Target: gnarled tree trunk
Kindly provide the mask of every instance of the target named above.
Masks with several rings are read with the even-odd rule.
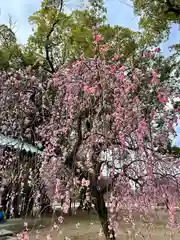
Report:
[[[109,228],[110,225],[108,217],[108,210],[105,203],[104,196],[103,196],[104,194],[97,190],[97,188],[95,184],[92,187],[91,192],[92,196],[94,200],[93,200],[95,207],[95,209],[98,215],[103,231],[106,238],[106,240],[115,240],[115,233],[113,229]]]

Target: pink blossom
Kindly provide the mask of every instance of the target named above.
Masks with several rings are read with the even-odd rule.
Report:
[[[159,90],[157,94],[157,98],[160,103],[167,103],[168,102],[168,98],[164,92],[160,90]]]
[[[175,117],[174,121],[177,127],[178,124],[178,120],[179,120],[178,116],[175,116]]]
[[[29,235],[27,231],[25,231],[17,235],[17,239],[22,240],[29,240]]]
[[[89,87],[88,86],[84,86],[84,92],[88,92]]]
[[[116,54],[115,54],[113,58],[112,57],[112,61],[119,60],[120,58],[120,56]]]
[[[95,38],[96,41],[100,41],[102,39],[101,35],[96,35]]]
[[[96,87],[92,87],[88,89],[88,93],[91,94],[95,94],[96,90]]]
[[[152,72],[153,76],[152,81],[153,84],[159,84],[160,82],[157,75],[157,70],[153,70]]]
[[[119,80],[117,81],[123,82],[125,80],[125,76],[123,71],[121,72],[120,73],[117,78]]]
[[[96,87],[92,87],[84,86],[84,92],[86,92],[88,94],[95,94],[96,92]]]
[[[143,56],[148,59],[152,59],[155,55],[155,53],[149,50],[145,52]]]
[[[69,210],[69,204],[67,204],[66,201],[63,205],[63,213],[67,214]]]
[[[180,107],[179,105],[176,109],[176,111],[180,113]]]
[[[15,80],[14,84],[15,88],[19,88],[20,86],[20,84],[18,80]]]
[[[119,137],[121,146],[124,148],[126,144],[124,135],[122,134],[120,134]]]
[[[53,79],[53,81],[54,87],[55,87],[59,86],[60,82],[60,79],[56,77],[56,78]]]
[[[168,124],[170,129],[174,129],[173,126],[173,122],[172,124],[171,120],[168,120]]]
[[[113,75],[116,71],[116,65],[111,65],[110,67],[110,71]]]
[[[147,131],[147,124],[145,120],[146,119],[142,119],[139,123],[138,130],[140,132],[143,134],[144,133]]]
[[[117,61],[118,60],[120,59],[120,56],[117,54],[115,54],[114,57]]]
[[[169,211],[170,223],[172,227],[175,226],[176,222],[175,217],[175,203],[173,199],[170,199],[169,207]]]
[[[90,181],[83,178],[81,183],[82,185],[83,186],[84,186],[88,187],[90,183]]]
[[[154,52],[150,52],[149,54],[149,58],[152,59],[155,55],[155,53]]]
[[[125,66],[121,66],[120,69],[120,71],[125,71],[126,69],[126,67]]]
[[[154,51],[158,53],[162,50],[158,47],[157,49],[156,47]]]
[[[47,236],[47,240],[52,240],[52,237],[49,233]]]

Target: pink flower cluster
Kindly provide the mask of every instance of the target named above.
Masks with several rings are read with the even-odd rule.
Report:
[[[90,185],[90,181],[83,178],[81,184],[83,186],[89,187],[88,186]]]

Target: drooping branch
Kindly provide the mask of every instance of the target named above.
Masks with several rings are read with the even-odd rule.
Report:
[[[52,60],[50,59],[49,50],[49,40],[51,35],[55,28],[55,27],[59,21],[59,19],[57,19],[53,24],[50,31],[49,32],[46,38],[45,49],[46,56],[46,60],[47,60],[51,69],[51,73],[55,73],[55,68],[54,68]]]
[[[82,131],[82,113],[80,113],[78,117],[77,124],[77,136],[78,134],[77,140],[74,145],[73,149],[72,150],[66,159],[65,164],[71,169],[73,165],[74,159],[75,158],[80,146],[81,146],[83,140]]]
[[[86,119],[91,113],[94,116],[97,112],[96,107],[98,103],[101,96],[99,96],[95,101],[91,107],[91,109],[88,107],[84,109],[78,114],[77,121],[77,131],[76,129],[77,135],[77,139],[73,147],[71,152],[70,153],[67,157],[65,163],[65,164],[68,168],[72,169],[74,160],[77,156],[76,155],[78,151],[84,140],[88,140],[87,139],[89,136],[90,135],[84,136],[86,134],[82,134],[82,124],[85,118]],[[89,127],[88,132],[90,132],[93,126],[93,123],[91,123],[90,128]]]

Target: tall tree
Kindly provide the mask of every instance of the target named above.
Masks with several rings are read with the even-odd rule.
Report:
[[[6,25],[0,25],[0,69],[3,70],[7,70],[13,67],[14,68],[18,69],[20,68],[24,68],[31,65],[32,66],[37,68],[37,62],[38,58],[30,48],[20,45],[17,41],[16,36],[12,28],[11,28]]]
[[[35,52],[41,53],[41,60],[44,61],[46,68],[52,73],[54,72],[57,65],[62,65],[66,61],[67,61],[71,58],[75,58],[80,56],[86,47],[89,53],[88,46],[91,46],[90,41],[92,42],[92,34],[89,32],[92,30],[92,26],[99,24],[103,21],[103,17],[96,13],[94,8],[90,11],[75,11],[70,15],[63,13],[63,1],[58,1],[58,4],[53,4],[53,2],[47,1],[42,1],[41,9],[33,14],[29,19],[34,29],[34,35],[29,38],[29,44],[32,49],[33,45]]]
[[[167,40],[168,37],[173,23],[178,24],[180,24],[180,4],[179,0],[163,0],[159,1],[151,0],[153,1],[147,0],[132,0],[134,7],[135,14],[139,15],[140,17],[139,26],[145,30],[146,38],[147,36],[153,40],[157,39],[160,42]],[[173,47],[177,50],[179,50],[179,43],[176,43]]]
[[[42,66],[47,70],[52,73],[60,66],[72,60],[78,59],[83,54],[87,57],[93,57],[96,53],[96,47],[93,43],[94,29],[101,35],[101,46],[105,51],[108,43],[111,45],[111,49],[107,53],[107,58],[113,58],[114,54],[121,53],[121,58],[124,61],[136,54],[137,51],[144,48],[140,41],[141,41],[141,33],[132,31],[132,30],[118,26],[113,27],[106,23],[106,12],[103,6],[103,2],[89,1],[89,7],[85,10],[75,10],[68,14],[60,12],[58,8],[51,5],[47,5],[46,1],[42,1],[41,9],[33,14],[29,19],[34,29],[34,34],[29,37],[28,44],[29,49],[33,49],[39,60],[43,63]]]

